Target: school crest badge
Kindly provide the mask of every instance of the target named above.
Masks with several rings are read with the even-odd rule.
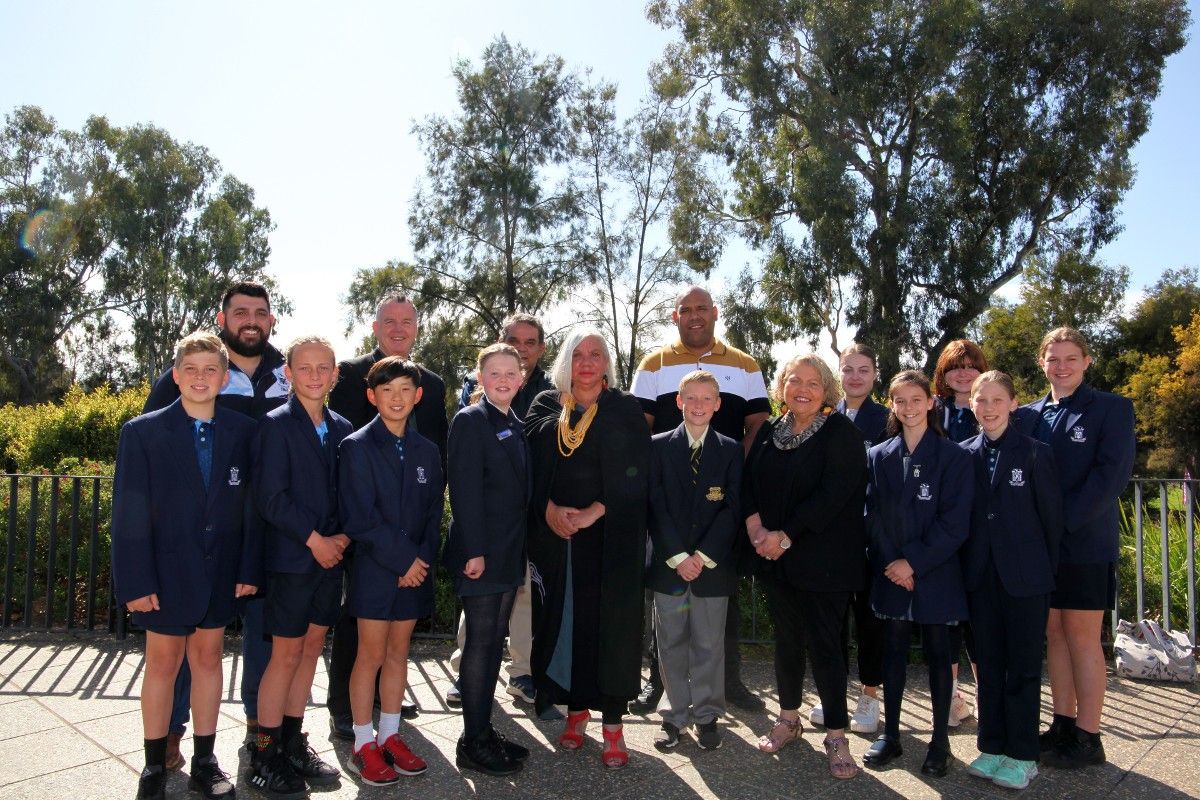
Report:
[[[1071,441],[1077,443],[1082,443],[1086,442],[1086,434],[1083,427],[1078,425],[1071,429],[1070,438]]]
[[[711,486],[706,495],[707,500],[715,502],[720,501],[724,499],[724,495],[722,487],[718,486]]]
[[[427,478],[425,468],[422,466],[417,466],[416,470],[416,474],[417,482],[421,484],[427,484]]]
[[[912,474],[914,478],[919,478],[920,474],[920,465],[912,465]]]
[[[230,467],[228,483],[229,486],[239,486],[241,482],[238,467]]]
[[[929,484],[925,483],[921,483],[918,490],[917,497],[919,500],[928,501],[933,499],[933,497]]]
[[[1009,480],[1010,486],[1019,487],[1026,485],[1023,476],[1023,470],[1020,468],[1013,468],[1011,472],[1010,481]]]

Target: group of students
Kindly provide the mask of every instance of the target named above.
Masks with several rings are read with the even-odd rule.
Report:
[[[127,423],[121,432],[113,500],[113,573],[117,596],[147,633],[142,708],[147,765],[139,780],[139,799],[164,797],[167,737],[176,677],[186,653],[196,736],[189,786],[209,798],[232,798],[235,788],[213,754],[221,681],[222,632],[238,613],[238,602],[267,584],[264,627],[275,646],[258,688],[257,724],[247,781],[270,797],[293,798],[340,775],[308,746],[302,720],[326,634],[343,612],[343,562],[351,556],[344,612],[357,619],[358,644],[349,683],[354,742],[347,768],[365,783],[382,786],[427,769],[399,736],[409,643],[416,621],[432,613],[438,549],[463,605],[466,633],[458,678],[465,727],[455,755],[458,766],[500,776],[519,772],[530,751],[500,735],[491,724],[491,705],[515,594],[527,582],[526,535],[544,503],[543,527],[563,537],[595,525],[604,509],[558,507],[537,495],[533,473],[539,456],[512,404],[527,384],[521,353],[504,343],[482,349],[476,365],[477,393],[451,423],[445,455],[410,422],[423,393],[423,370],[402,356],[377,357],[367,373],[365,395],[377,414],[359,430],[325,405],[339,374],[332,346],[320,337],[301,337],[288,346],[281,369],[292,394],[257,424],[215,402],[230,376],[228,352],[217,336],[198,332],[179,341],[171,374],[179,400]],[[939,399],[920,372],[903,371],[890,382],[887,433],[871,448],[869,388],[839,408],[858,424],[868,444],[867,518],[872,581],[869,608],[906,651],[910,625],[919,625],[931,663],[936,747],[951,701],[949,627],[971,619],[979,677],[980,755],[969,771],[1016,787],[1034,777],[1039,754],[1049,749],[1066,765],[1103,760],[1097,729],[1104,690],[1098,619],[1112,602],[1116,540],[1115,499],[1132,465],[1132,413],[1127,401],[1083,385],[1087,347],[1076,331],[1059,329],[1048,334],[1040,355],[1052,392],[1040,402],[1018,409],[1010,378],[963,363],[953,368],[976,371],[964,394]],[[720,747],[725,604],[737,585],[726,558],[746,523],[740,505],[742,446],[710,429],[722,390],[713,373],[698,369],[682,377],[677,400],[684,422],[649,442],[648,516],[651,544],[645,581],[652,590],[663,684],[664,747],[693,719],[701,748]],[[900,754],[898,731],[904,667],[889,662],[883,682],[887,727],[864,760],[880,766]],[[599,402],[585,409],[569,401],[549,428],[563,459],[580,446]],[[1037,729],[1042,631],[1046,630],[1056,721],[1039,743]],[[943,415],[968,403],[982,432],[961,447],[941,437]],[[556,374],[554,397],[568,398],[586,345],[591,335],[581,338]],[[606,766],[627,764],[623,743],[605,711]],[[582,745],[581,711],[569,705],[562,747]],[[535,658],[539,689],[550,683],[561,647]],[[446,483],[453,521],[443,550],[440,532]],[[546,588],[536,574],[535,615],[547,616]],[[762,558],[779,558],[781,544],[751,543]],[[1093,632],[1101,682],[1096,695]],[[574,630],[575,648],[593,632]],[[621,588],[640,599],[641,584]]]

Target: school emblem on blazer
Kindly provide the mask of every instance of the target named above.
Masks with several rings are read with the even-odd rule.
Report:
[[[423,466],[417,466],[416,471],[417,482],[421,484],[427,484],[427,479],[425,470]]]
[[[1086,434],[1083,427],[1078,425],[1071,429],[1070,440],[1077,443],[1082,443],[1086,442]]]
[[[724,500],[724,493],[722,487],[718,486],[711,486],[707,492],[706,499],[714,502]]]
[[[1019,487],[1026,485],[1023,476],[1023,470],[1019,468],[1013,468],[1011,472],[1010,482],[1010,486]]]
[[[238,467],[230,467],[228,485],[233,486],[238,486],[241,484]]]
[[[928,501],[933,499],[929,484],[923,483],[918,488],[917,499],[925,501]]]

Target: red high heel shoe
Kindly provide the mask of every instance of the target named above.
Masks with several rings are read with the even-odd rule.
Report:
[[[590,711],[586,709],[578,712],[568,712],[565,728],[558,740],[559,746],[567,750],[575,750],[581,748],[584,742],[584,731],[590,718]]]
[[[606,767],[615,768],[623,767],[627,765],[629,758],[628,752],[625,748],[622,740],[623,734],[623,726],[619,726],[616,730],[602,729],[602,733],[606,748],[602,754],[602,762]]]

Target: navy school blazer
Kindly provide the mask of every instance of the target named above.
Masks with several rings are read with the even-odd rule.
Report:
[[[690,461],[691,453],[686,426],[682,423],[673,430],[654,435],[651,440],[650,529],[652,552],[646,578],[648,589],[665,594],[681,595],[688,587],[698,597],[729,597],[735,589],[737,576],[732,551],[735,537],[741,534],[739,493],[742,480],[743,452],[741,443],[719,433],[710,425],[703,441],[698,474],[694,482]],[[697,549],[718,565],[714,568],[705,567],[697,579],[688,584],[665,562],[679,553],[693,554]]]
[[[523,583],[525,571],[525,542],[531,493],[530,466],[531,461],[522,423],[511,410],[506,416],[482,397],[478,402],[465,407],[456,414],[451,423],[447,449],[449,497],[452,519],[442,561],[452,576],[460,577],[468,559],[479,556],[485,557],[485,569],[479,580],[492,584],[508,584],[514,588]]]
[[[873,609],[886,617],[905,618],[911,605],[911,619],[918,624],[937,624],[968,619],[959,550],[968,537],[972,504],[974,476],[968,456],[958,445],[927,429],[913,454],[907,479],[903,473],[903,442],[900,434],[871,448],[868,454],[867,522],[869,533],[869,556],[873,582],[871,594]],[[906,558],[914,570],[914,592],[909,592],[884,576],[883,571],[891,561]]]
[[[1013,597],[1028,597],[1050,593],[1054,590],[1063,524],[1062,501],[1053,454],[1048,446],[1010,428],[1000,437],[998,458],[994,473],[989,472],[985,447],[986,437],[982,433],[960,444],[969,455],[974,467],[975,488],[970,535],[961,553],[967,591],[978,591],[986,576],[989,561],[994,563],[1005,591]]]
[[[354,541],[355,553],[350,569],[351,576],[348,609],[350,616],[372,619],[418,619],[432,612],[435,557],[440,543],[440,526],[443,510],[443,478],[440,455],[435,444],[410,428],[404,436],[405,458],[401,463],[394,437],[377,415],[372,421],[343,440],[339,449],[339,506],[345,533]],[[431,566],[425,581],[420,587],[401,589],[396,584],[419,557]]]
[[[1048,442],[1053,452],[1063,498],[1065,528],[1060,551],[1062,564],[1114,563],[1118,556],[1119,526],[1118,499],[1131,478],[1136,445],[1132,402],[1126,398],[1095,390],[1083,383],[1073,394],[1068,407],[1060,416]],[[1019,408],[1013,419],[1013,426],[1022,433],[1038,439],[1044,405],[1051,398],[1047,396]]]
[[[112,569],[117,601],[121,605],[156,592],[161,610],[137,614],[139,622],[149,627],[197,625],[211,608],[212,617],[233,617],[236,611],[235,584],[262,585],[258,521],[251,498],[252,445],[256,424],[252,419],[218,405],[215,410],[212,472],[209,486],[205,488],[196,454],[192,421],[178,399],[163,409],[139,416],[122,426],[115,472],[111,532]]]
[[[322,446],[314,425],[300,401],[293,395],[286,404],[271,411],[260,422],[256,439],[254,492],[258,509],[265,522],[263,541],[265,568],[272,572],[306,574],[322,570],[305,543],[313,531],[327,536],[341,532],[337,488],[337,452],[341,441],[353,431],[346,419],[326,408],[323,416],[327,425],[326,444]],[[341,571],[341,563],[331,569]]]
[[[886,426],[888,415],[888,409],[868,396],[864,400],[853,420],[854,423],[863,434],[869,447],[884,441],[887,437],[886,432]],[[839,413],[845,414],[847,407],[844,397],[834,409]]]

